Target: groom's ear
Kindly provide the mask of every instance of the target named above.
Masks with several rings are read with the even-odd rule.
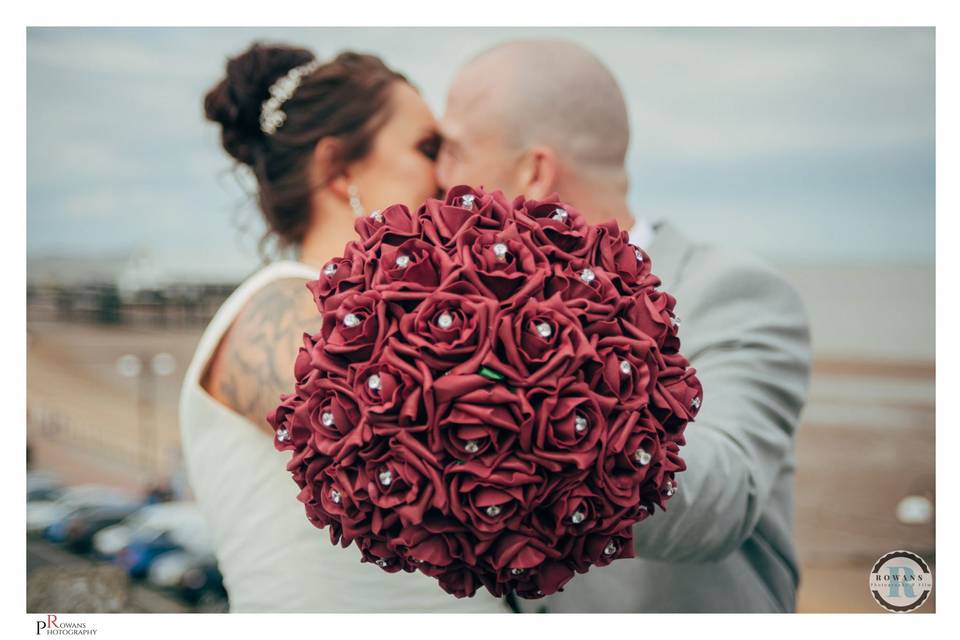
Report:
[[[560,172],[559,159],[554,149],[544,145],[534,145],[526,150],[520,160],[516,173],[518,193],[522,193],[529,199],[542,200],[551,194],[559,190],[559,178]]]

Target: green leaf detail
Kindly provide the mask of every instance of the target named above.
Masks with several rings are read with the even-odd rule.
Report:
[[[485,366],[482,366],[479,371],[479,375],[483,376],[489,379],[496,381],[501,381],[505,379],[505,376]]]

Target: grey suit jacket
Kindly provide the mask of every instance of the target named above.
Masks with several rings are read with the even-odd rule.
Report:
[[[682,350],[696,368],[704,390],[702,409],[684,433],[688,444],[680,450],[688,469],[677,476],[679,488],[666,509],[634,527],[636,559],[624,559],[573,578],[560,593],[535,601],[519,601],[523,612],[793,612],[800,573],[792,539],[794,461],[794,436],[808,387],[810,351],[808,326],[803,306],[795,290],[777,273],[756,258],[687,240],[675,227],[661,222],[649,250],[654,272],[663,280],[663,289],[676,297]]]

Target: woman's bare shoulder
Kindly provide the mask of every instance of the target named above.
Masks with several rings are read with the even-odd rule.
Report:
[[[280,394],[293,390],[293,367],[304,333],[316,333],[320,327],[320,315],[303,278],[284,278],[268,284],[251,296],[226,333],[210,363],[203,385],[211,395],[223,404],[254,422],[260,428],[270,432],[266,417],[278,403]]]

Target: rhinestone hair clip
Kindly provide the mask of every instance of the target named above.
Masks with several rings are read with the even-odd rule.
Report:
[[[321,62],[316,59],[308,63],[293,68],[270,86],[269,93],[271,97],[262,103],[259,120],[261,129],[264,134],[271,135],[275,133],[277,129],[283,125],[286,119],[286,114],[281,108],[284,103],[292,97],[299,86],[303,77],[310,75],[321,66]]]

